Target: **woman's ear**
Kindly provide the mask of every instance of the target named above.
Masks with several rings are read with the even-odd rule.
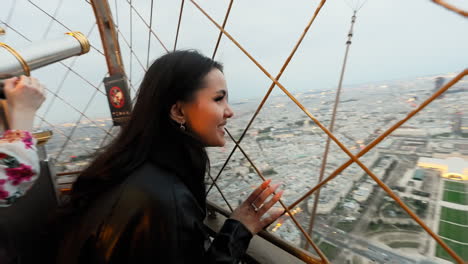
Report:
[[[185,124],[186,120],[185,119],[184,112],[182,108],[182,103],[179,101],[172,105],[172,106],[170,110],[170,115],[171,119],[180,124]]]

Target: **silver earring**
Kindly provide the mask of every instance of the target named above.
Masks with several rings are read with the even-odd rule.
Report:
[[[186,129],[184,125],[185,124],[181,122],[180,125],[180,129],[181,131],[185,131]]]

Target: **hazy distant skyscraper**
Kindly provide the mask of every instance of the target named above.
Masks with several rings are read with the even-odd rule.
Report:
[[[445,78],[443,77],[437,77],[435,80],[435,86],[433,90],[434,93],[438,90],[443,86],[445,82]],[[443,98],[444,96],[443,94],[438,97],[439,98]]]
[[[435,83],[434,92],[441,88],[442,86],[445,82],[445,78],[443,77],[438,77],[435,79]]]

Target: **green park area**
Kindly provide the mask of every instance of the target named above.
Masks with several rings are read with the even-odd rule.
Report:
[[[468,211],[460,210],[441,206],[439,229],[438,233],[446,244],[459,256],[465,261],[468,261]],[[463,205],[468,205],[468,185],[462,182],[445,181],[444,184],[443,201]],[[454,262],[452,263],[457,263],[441,246],[437,244],[436,249],[436,256]]]
[[[463,226],[446,222],[442,221],[440,221],[439,228],[439,233],[442,237],[450,239],[464,243],[468,243],[468,226]]]
[[[452,191],[444,190],[443,196],[443,200],[449,202],[464,205],[468,205],[468,195],[467,193]]]
[[[465,245],[457,243],[444,239],[442,240],[459,256],[465,261],[468,261],[468,245]],[[437,257],[445,259],[454,262],[452,263],[457,263],[441,246],[437,244],[436,255]]]
[[[333,260],[339,253],[339,248],[332,244],[322,241],[318,246],[320,249],[325,255],[329,260]]]
[[[444,189],[454,191],[462,192],[466,192],[466,187],[464,183],[460,182],[445,181]]]
[[[468,227],[468,211],[464,211],[445,207],[441,207],[441,220],[443,220],[463,225],[467,225]]]

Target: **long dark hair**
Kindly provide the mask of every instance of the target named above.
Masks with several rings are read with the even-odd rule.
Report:
[[[100,194],[124,181],[133,171],[146,162],[151,162],[171,171],[183,181],[195,196],[201,206],[205,206],[205,188],[203,180],[207,169],[209,169],[209,160],[203,144],[189,131],[182,131],[177,123],[170,118],[170,110],[172,105],[179,101],[188,102],[194,98],[195,92],[203,86],[203,79],[213,69],[223,70],[221,64],[192,50],[170,52],[160,57],[153,63],[146,73],[139,89],[136,102],[130,119],[110,145],[84,170],[73,185],[70,204],[74,207],[82,207],[87,205]]]

